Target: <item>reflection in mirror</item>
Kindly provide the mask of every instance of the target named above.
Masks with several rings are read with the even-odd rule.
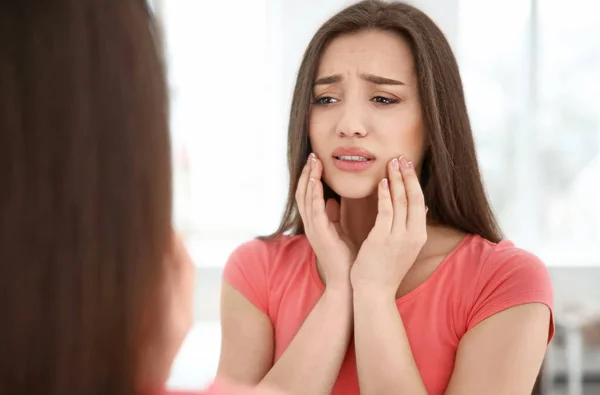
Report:
[[[286,201],[291,196],[289,232],[300,231],[293,188],[310,151],[318,154],[324,197],[363,197],[363,190],[376,190],[380,178],[389,178],[392,194],[395,183],[383,165],[395,156],[405,155],[419,171],[427,173],[427,148],[434,154],[436,134],[428,133],[419,150],[419,122],[410,120],[415,97],[424,114],[433,107],[422,104],[429,98],[420,91],[424,80],[411,84],[403,41],[382,35],[333,41],[317,58],[322,61],[313,78],[341,75],[339,82],[310,87],[310,104],[292,98],[303,53],[320,25],[352,1],[298,2],[282,0],[240,1],[209,5],[189,0],[164,3],[164,25],[170,65],[175,174],[175,212],[198,269],[197,322],[172,371],[172,387],[195,387],[217,373],[219,353],[223,361],[218,372],[245,381],[266,378],[272,363],[245,357],[241,346],[221,337],[219,318],[228,320],[216,301],[221,292],[237,295],[236,306],[257,314],[244,320],[257,320],[250,333],[253,357],[272,352],[280,362],[312,310],[298,312],[300,323],[273,309],[284,302],[272,299],[273,293],[286,294],[285,282],[273,276],[262,280],[245,265],[260,266],[252,256],[273,256],[268,244],[246,241],[277,230]],[[557,332],[548,350],[539,380],[539,391],[548,394],[583,394],[597,390],[593,383],[600,376],[599,349],[594,340],[600,297],[593,286],[600,280],[600,212],[591,202],[598,200],[600,129],[598,57],[593,38],[599,35],[597,5],[581,0],[568,7],[536,0],[495,2],[457,0],[440,3],[421,0],[412,2],[435,21],[449,40],[459,65],[479,166],[488,199],[506,239],[538,258],[554,289],[554,322]],[[459,235],[432,225],[453,218],[444,210],[453,204],[435,204],[424,186],[429,222],[427,255],[420,257],[395,291],[400,300],[412,300],[415,288],[429,296],[430,277],[438,278],[439,258],[460,247]],[[287,259],[288,266],[311,266],[305,285],[324,290],[330,282],[321,259],[310,265],[318,249],[309,242],[304,260]],[[221,28],[217,20],[198,25],[195,15],[220,13],[235,5],[239,10],[232,23],[245,33]],[[302,108],[308,104],[306,136],[289,143],[286,129],[300,125],[289,110]],[[346,219],[346,225],[362,231],[348,231],[353,250],[358,248],[375,221],[364,214],[365,227]],[[458,320],[472,330],[492,326],[499,313],[477,323],[476,306],[471,304],[471,315]],[[358,70],[403,82],[404,86],[372,84],[360,78]],[[225,360],[233,354],[240,362],[263,366],[252,372],[239,372]],[[274,324],[275,348],[266,353],[259,341]],[[399,312],[410,346],[414,328],[400,304]],[[356,337],[353,349],[340,364],[342,371],[361,350]],[[295,154],[292,174],[288,174],[285,154],[287,143]],[[205,76],[240,75],[224,90],[222,80]],[[366,149],[368,153],[344,152],[333,155],[333,150],[350,146]],[[294,304],[303,299],[304,308],[320,306],[318,297],[307,300],[297,295]],[[372,63],[361,64],[345,54],[362,52]],[[342,157],[366,155],[367,163],[345,163]],[[387,124],[405,132],[392,141]],[[245,294],[239,278],[244,277],[254,295]],[[262,270],[275,276],[273,259]],[[427,364],[412,350],[417,367]],[[460,376],[458,361],[448,378]],[[459,111],[453,107],[446,129]],[[335,202],[328,204],[328,212],[336,214]],[[488,284],[494,287],[495,274],[491,271]],[[480,231],[458,227],[469,235]],[[342,198],[341,217],[348,206]],[[449,201],[460,204],[454,192]],[[363,172],[347,172],[367,165]],[[353,206],[352,213],[367,212]],[[203,62],[207,56],[219,62]],[[269,379],[278,380],[275,370]],[[360,364],[355,379],[360,381]]]

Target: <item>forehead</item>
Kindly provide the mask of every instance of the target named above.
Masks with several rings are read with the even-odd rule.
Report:
[[[414,71],[413,54],[406,40],[394,32],[371,30],[352,34],[348,34],[337,37],[326,47],[321,57],[317,71],[317,77],[339,74],[344,75],[358,73],[367,73],[391,78],[395,77],[403,79],[407,82],[413,77]]]

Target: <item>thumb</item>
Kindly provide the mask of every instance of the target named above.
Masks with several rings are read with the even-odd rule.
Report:
[[[325,208],[326,213],[328,218],[331,222],[335,224],[340,222],[340,205],[335,199],[331,198],[327,200]]]

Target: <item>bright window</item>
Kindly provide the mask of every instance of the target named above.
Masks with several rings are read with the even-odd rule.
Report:
[[[227,256],[236,245],[257,235],[274,231],[284,204],[283,197],[287,183],[285,179],[286,170],[278,160],[285,149],[286,130],[276,129],[276,117],[269,116],[280,97],[272,93],[278,89],[276,74],[269,70],[267,47],[266,1],[247,1],[207,2],[195,0],[179,0],[163,2],[163,17],[168,51],[175,176],[174,181],[175,196],[174,211],[176,225],[185,236],[197,266],[223,266]]]
[[[459,57],[471,118],[487,188],[494,207],[508,236],[519,245],[532,250],[550,265],[600,265],[600,166],[600,46],[596,38],[600,36],[600,5],[595,2],[579,0],[566,7],[558,2],[512,0],[497,2],[461,0],[459,16]]]

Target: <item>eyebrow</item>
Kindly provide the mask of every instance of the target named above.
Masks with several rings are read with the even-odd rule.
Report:
[[[361,74],[360,77],[363,80],[378,85],[407,85],[401,81],[379,76],[371,74]],[[313,86],[322,85],[328,85],[336,83],[342,81],[342,76],[338,74],[335,75],[327,76],[319,78],[314,82]]]

